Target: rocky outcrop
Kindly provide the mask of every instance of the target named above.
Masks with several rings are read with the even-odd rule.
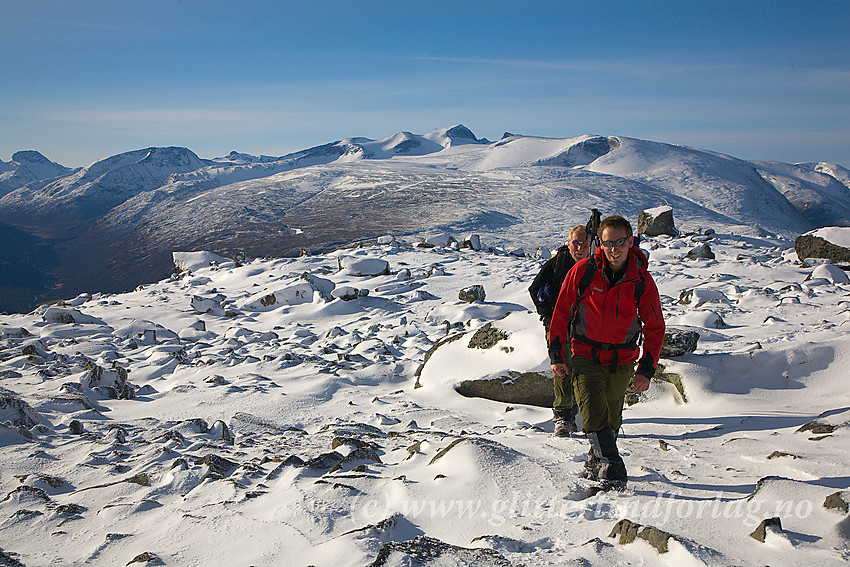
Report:
[[[645,210],[639,214],[638,221],[638,234],[644,234],[648,236],[658,236],[662,235],[677,236],[679,233],[675,226],[672,207],[659,207]]]
[[[460,394],[466,397],[477,397],[512,404],[521,404],[542,407],[551,408],[554,400],[553,380],[551,376],[536,372],[528,372],[522,373],[509,370],[506,376],[461,381],[454,389]]]
[[[841,234],[845,231],[850,232],[850,228],[831,228],[829,233],[822,229],[799,236],[795,241],[795,250],[800,261],[803,262],[808,258],[824,259],[834,264],[839,263],[850,263],[850,248],[833,242],[827,239],[829,234]],[[832,240],[838,240],[836,237]]]

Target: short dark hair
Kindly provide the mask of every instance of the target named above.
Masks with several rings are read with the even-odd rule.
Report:
[[[623,217],[619,215],[611,215],[602,220],[598,232],[598,234],[601,239],[603,231],[607,228],[617,229],[618,228],[625,230],[627,237],[633,236],[633,231],[630,223]]]

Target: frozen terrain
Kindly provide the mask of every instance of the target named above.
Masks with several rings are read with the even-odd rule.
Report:
[[[850,398],[845,380],[850,359],[850,282],[836,266],[803,267],[795,258],[792,239],[722,228],[721,215],[735,212],[718,201],[716,207],[690,205],[708,231],[645,239],[652,274],[659,286],[668,325],[700,332],[696,352],[662,361],[666,372],[680,376],[682,389],[660,380],[625,412],[619,443],[631,478],[627,492],[586,497],[587,485],[578,477],[588,445],[582,437],[554,439],[549,409],[459,396],[454,387],[460,380],[548,370],[543,330],[526,291],[542,261],[507,254],[486,231],[482,250],[463,249],[445,235],[431,234],[434,248],[420,248],[389,237],[355,248],[285,259],[230,260],[203,253],[176,255],[181,273],[127,293],[86,295],[27,314],[0,315],[0,440],[0,543],[4,564],[45,565],[596,565],[846,565],[850,559],[850,426]],[[658,529],[630,543],[610,535],[623,519]],[[487,324],[503,332],[491,348],[470,348],[470,337]],[[558,223],[547,223],[530,235],[553,249],[565,233]],[[487,291],[484,302],[459,302],[458,291],[477,283]],[[684,260],[686,252],[705,242],[717,256],[715,260]],[[782,527],[766,527],[761,541],[750,536],[764,519],[777,517]],[[758,198],[742,196],[741,216],[756,215]]]

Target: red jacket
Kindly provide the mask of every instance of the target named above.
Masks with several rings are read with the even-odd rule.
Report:
[[[619,281],[611,283],[605,273],[606,260],[601,247],[593,257],[579,261],[568,274],[560,291],[551,323],[549,337],[549,353],[552,364],[563,363],[571,316],[576,306],[580,280],[588,268],[589,260],[595,260],[597,267],[575,313],[574,334],[571,341],[572,354],[591,359],[603,365],[614,365],[630,363],[641,360],[637,371],[650,378],[655,372],[664,338],[665,328],[658,290],[646,267],[648,259],[636,246],[629,249],[629,257],[625,273]],[[642,279],[643,290],[637,303],[635,296]],[[640,353],[639,339],[641,331],[644,339],[642,357]]]

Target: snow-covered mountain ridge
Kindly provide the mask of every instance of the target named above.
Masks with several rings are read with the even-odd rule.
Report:
[[[92,290],[119,291],[166,275],[170,269],[170,252],[176,249],[205,248],[227,256],[243,249],[250,256],[285,256],[332,248],[343,243],[387,233],[412,236],[435,231],[482,231],[507,248],[550,246],[549,235],[586,219],[590,207],[636,219],[641,210],[665,204],[675,208],[677,222],[686,229],[707,226],[744,232],[793,236],[821,226],[850,225],[848,170],[834,164],[801,164],[753,163],[714,152],[618,136],[587,135],[559,139],[507,134],[496,143],[480,139],[460,124],[421,135],[404,132],[379,140],[353,137],[275,158],[232,153],[230,158],[202,159],[186,148],[150,148],[113,156],[58,179],[33,181],[0,197],[0,220],[34,236],[58,239],[54,248],[60,263],[47,274],[59,285],[53,297],[33,293],[35,300],[61,297]]]

